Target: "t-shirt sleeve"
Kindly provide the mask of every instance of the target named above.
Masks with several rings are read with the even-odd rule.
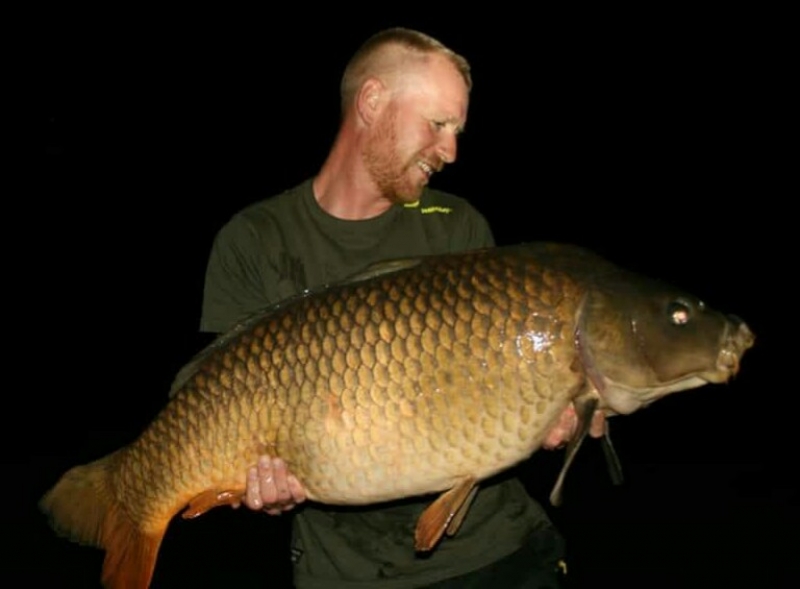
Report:
[[[476,211],[475,210],[474,228],[472,231],[477,248],[489,247],[493,247],[495,244],[493,233],[488,222],[482,214]]]
[[[237,216],[232,219],[218,232],[213,243],[206,270],[200,326],[202,332],[223,333],[253,313],[268,306],[271,302],[269,285],[277,283],[277,274],[269,262],[262,236],[247,218]]]
[[[465,251],[495,246],[495,242],[491,228],[487,220],[478,210],[465,201],[461,208],[462,215],[457,224],[457,229],[453,231],[453,242],[451,245],[451,251]]]

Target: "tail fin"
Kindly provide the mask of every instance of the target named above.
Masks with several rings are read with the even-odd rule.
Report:
[[[89,545],[106,550],[102,575],[103,586],[109,589],[147,589],[151,580],[159,547],[166,529],[149,534],[140,529],[123,508],[114,495],[111,483],[111,475],[115,459],[115,453],[94,462],[73,468],[63,475],[54,487],[40,500],[39,507],[49,518],[51,527],[59,534],[81,544]]]

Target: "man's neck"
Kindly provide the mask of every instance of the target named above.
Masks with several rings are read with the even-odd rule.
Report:
[[[358,143],[348,139],[345,130],[337,138],[331,151],[313,182],[313,193],[321,208],[334,217],[349,220],[361,220],[375,217],[387,211],[393,205],[380,191],[364,165]]]

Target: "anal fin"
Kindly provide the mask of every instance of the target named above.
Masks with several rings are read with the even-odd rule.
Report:
[[[456,485],[443,493],[423,512],[418,521],[415,532],[415,550],[420,551],[429,551],[436,545],[446,531],[450,535],[455,534],[465,517],[468,509],[477,491],[477,480],[472,477],[465,477]]]
[[[187,519],[195,518],[216,507],[225,505],[238,506],[241,502],[245,494],[245,489],[220,491],[215,489],[209,489],[197,495],[191,499],[186,509],[181,514],[182,518]]]

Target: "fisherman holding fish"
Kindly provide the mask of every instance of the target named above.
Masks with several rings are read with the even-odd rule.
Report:
[[[255,203],[233,216],[216,236],[207,269],[201,330],[223,334],[186,364],[174,379],[168,403],[136,439],[122,448],[65,472],[38,503],[53,529],[71,540],[104,549],[101,583],[108,589],[148,589],[163,539],[173,517],[193,518],[219,506],[242,505],[276,515],[294,508],[292,558],[296,588],[553,587],[559,585],[564,543],[543,509],[507,471],[539,449],[569,444],[549,501],[557,505],[565,474],[586,434],[603,438],[613,477],[621,473],[606,434],[605,415],[631,414],[670,394],[732,379],[756,337],[738,316],[721,313],[682,289],[630,272],[579,246],[543,242],[496,248],[486,220],[463,199],[426,187],[431,175],[456,159],[457,134],[464,128],[471,81],[467,62],[428,36],[404,29],[389,29],[368,40],[347,65],[342,84],[342,122],[334,145],[317,176],[277,196]]]
[[[432,175],[456,160],[458,136],[466,123],[471,80],[469,62],[434,39],[420,32],[396,28],[377,33],[356,52],[346,67],[341,84],[342,118],[337,137],[317,176],[283,193],[252,205],[235,215],[216,235],[207,269],[200,330],[222,334],[247,315],[296,294],[341,280],[380,260],[469,250],[493,245],[493,236],[485,218],[464,199],[427,187]],[[324,588],[501,587],[505,589],[557,586],[564,543],[541,506],[531,498],[519,480],[508,478],[483,483],[458,534],[441,542],[433,553],[421,558],[414,550],[414,526],[431,499],[345,510],[307,503],[294,513],[292,547],[295,586],[301,589]],[[246,506],[272,514],[288,511],[305,500],[305,490],[279,457],[264,456],[247,474]],[[545,444],[552,448],[571,436],[576,421],[567,414]],[[592,436],[603,430],[601,423],[593,429]]]

